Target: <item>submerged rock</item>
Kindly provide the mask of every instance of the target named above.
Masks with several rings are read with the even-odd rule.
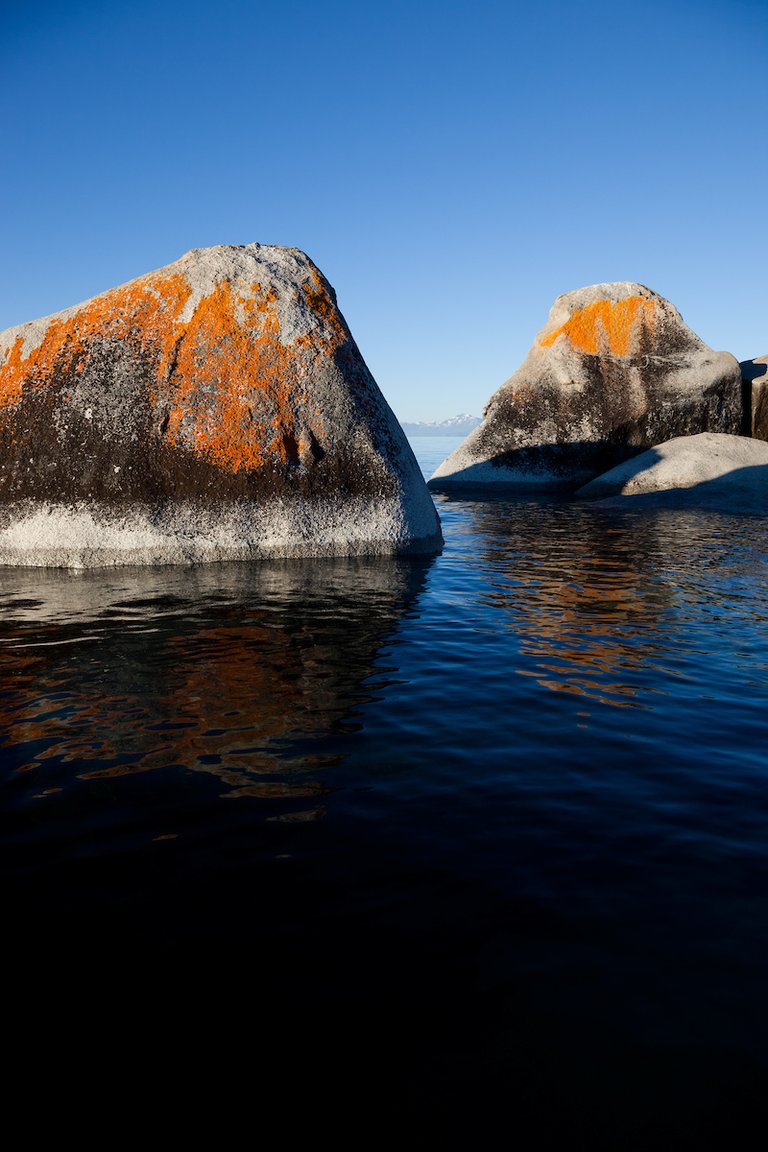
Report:
[[[80,567],[135,563],[184,563],[235,558],[434,552],[443,543],[437,514],[409,443],[371,375],[338,308],[333,290],[309,258],[297,249],[252,244],[191,250],[181,260],[62,312],[0,333],[0,564]]]
[[[644,504],[668,504],[717,508],[730,511],[768,512],[768,443],[747,437],[725,434],[704,433],[672,439],[648,450],[591,481],[577,491],[576,496],[587,499],[625,502],[631,498]]]
[[[528,489],[575,488],[591,477],[653,445],[676,436],[710,431],[737,434],[741,423],[741,375],[737,360],[729,353],[712,351],[684,322],[673,304],[641,284],[623,282],[593,285],[558,297],[522,366],[494,394],[485,409],[483,422],[437,469],[428,484],[438,490],[504,487]]]
[[[744,397],[745,431],[749,436],[768,442],[768,355],[742,362],[740,366],[744,388]]]

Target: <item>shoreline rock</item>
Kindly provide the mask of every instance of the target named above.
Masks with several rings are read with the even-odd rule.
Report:
[[[588,286],[558,297],[523,364],[489,399],[482,424],[440,465],[428,482],[431,489],[441,491],[498,488],[530,490],[575,489],[592,477],[658,443],[676,436],[711,431],[738,434],[742,425],[741,374],[737,360],[730,353],[713,351],[686,325],[674,305],[642,284],[619,282]]]
[[[768,441],[768,355],[740,363],[744,392],[744,432],[756,439]]]
[[[768,443],[743,436],[711,433],[675,438],[656,446],[621,464],[578,489],[576,498],[616,506],[660,506],[697,507],[727,511],[768,513]]]
[[[122,564],[198,563],[212,560],[291,556],[395,555],[437,552],[443,543],[439,519],[410,445],[369,371],[338,308],[335,293],[311,260],[297,249],[253,244],[193,250],[174,263],[56,314],[0,332],[0,564],[82,567]]]

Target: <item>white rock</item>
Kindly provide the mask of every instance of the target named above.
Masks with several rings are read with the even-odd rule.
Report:
[[[768,443],[746,437],[719,433],[702,433],[697,435],[675,438],[654,447],[592,480],[577,491],[576,497],[608,503],[634,503],[717,508],[729,511],[768,512]]]

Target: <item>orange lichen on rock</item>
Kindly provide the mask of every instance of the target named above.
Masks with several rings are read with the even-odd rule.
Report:
[[[308,305],[318,318],[326,322],[338,324],[338,318],[335,308],[317,273],[312,273],[313,284],[305,283],[303,287]]]
[[[0,370],[0,409],[12,407],[20,400],[25,388],[45,387],[59,374],[69,372],[82,373],[88,361],[90,347],[95,341],[124,340],[152,348],[158,357],[160,373],[164,371],[170,362],[177,337],[177,320],[192,290],[181,274],[149,276],[95,298],[82,308],[65,319],[53,319],[40,343],[24,357],[22,337],[17,338]]]
[[[270,461],[293,462],[309,447],[308,429],[302,427],[304,411],[309,401],[306,351],[330,356],[340,336],[332,325],[329,335],[309,332],[288,343],[281,342],[279,319],[274,307],[277,296],[273,290],[239,297],[224,280],[197,307],[177,351],[167,432],[170,442],[192,448],[211,462],[231,472],[255,469]]]
[[[284,433],[293,431],[292,409],[304,399],[291,388],[293,351],[279,342],[279,318],[266,307],[263,296],[251,301],[237,296],[227,282],[221,282],[199,304],[186,328],[177,353],[167,433],[170,442],[192,448],[211,462],[232,472],[260,467],[273,453],[285,460]],[[237,317],[238,305],[247,322],[243,323]]]
[[[176,273],[152,275],[97,297],[69,317],[52,319],[40,343],[25,356],[23,336],[17,337],[0,368],[0,411],[12,409],[28,390],[51,386],[55,380],[80,376],[87,366],[91,349],[107,341],[126,341],[153,365],[147,386],[152,409],[169,404],[165,429],[169,442],[231,472],[256,469],[269,462],[294,462],[310,448],[311,434],[320,437],[323,425],[314,412],[311,425],[305,417],[312,366],[319,357],[329,356],[348,337],[332,300],[317,274],[302,287],[313,316],[308,330],[286,343],[281,337],[277,290],[254,283],[235,288],[229,280],[221,280],[198,303],[189,321],[180,320],[192,291],[184,275]]]
[[[655,318],[656,302],[639,296],[631,296],[617,301],[599,300],[573,313],[565,323],[540,340],[540,347],[551,347],[561,335],[565,335],[576,349],[588,355],[606,355],[625,356],[634,354],[638,348],[638,337],[643,328],[652,328]]]
[[[18,337],[11,348],[6,350],[6,362],[0,369],[0,409],[13,407],[21,398],[23,390],[24,373],[22,351],[24,341],[22,337]]]

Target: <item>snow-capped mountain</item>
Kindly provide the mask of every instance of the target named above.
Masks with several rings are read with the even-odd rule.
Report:
[[[407,436],[465,436],[481,423],[481,417],[463,413],[441,421],[421,422],[413,422],[399,421]]]

